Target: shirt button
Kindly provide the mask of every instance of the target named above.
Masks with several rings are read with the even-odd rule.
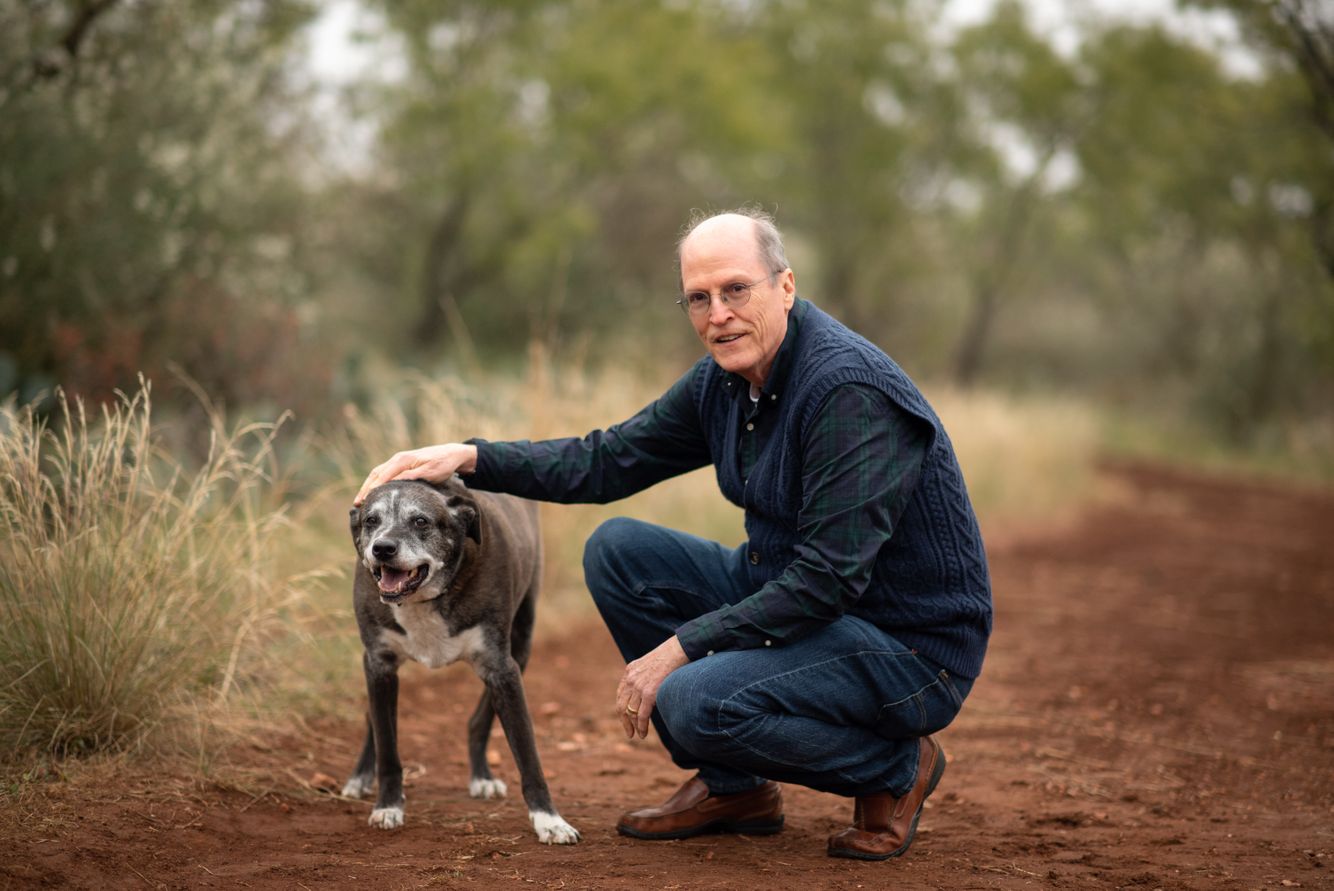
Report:
[[[776,401],[777,397],[777,394],[771,394],[770,397],[771,401]]]
[[[764,642],[764,646],[769,647],[772,645],[772,641],[768,639],[767,638]]]
[[[760,562],[760,555],[756,552],[752,551],[749,555],[750,562],[754,565],[758,565]]]
[[[753,431],[754,429],[754,424],[752,423],[747,423],[746,427],[747,431]]]
[[[715,652],[714,650],[711,650],[707,651],[706,656],[712,656],[716,653]]]

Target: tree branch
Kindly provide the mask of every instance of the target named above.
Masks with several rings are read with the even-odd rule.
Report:
[[[61,38],[57,42],[57,46],[65,52],[70,63],[76,60],[80,49],[94,23],[120,1],[118,0],[94,0],[94,2],[83,4]],[[58,76],[65,66],[49,52],[41,52],[32,62],[32,73],[34,80],[43,79],[50,79]]]

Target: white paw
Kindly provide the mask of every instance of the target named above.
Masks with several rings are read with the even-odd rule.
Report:
[[[472,798],[491,799],[505,798],[507,792],[507,785],[500,779],[483,779],[473,778],[469,784],[469,793]]]
[[[342,790],[342,796],[350,798],[359,799],[368,795],[372,790],[374,782],[373,778],[367,778],[359,776],[354,776],[347,781]]]
[[[530,818],[536,831],[539,841],[545,844],[573,844],[578,842],[581,838],[579,831],[557,814],[534,811],[530,813]]]
[[[370,826],[388,830],[397,828],[403,825],[404,819],[404,811],[402,807],[390,807],[373,809],[368,821]]]

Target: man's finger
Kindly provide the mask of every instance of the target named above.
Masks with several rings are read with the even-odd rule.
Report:
[[[628,738],[633,738],[634,728],[632,717],[628,712],[631,689],[627,682],[625,674],[623,674],[618,684],[616,698],[616,713]]]
[[[388,481],[397,477],[402,471],[398,466],[406,464],[409,469],[412,463],[411,459],[404,453],[397,453],[387,461],[375,467],[370,473],[364,482],[354,501],[354,505],[360,505],[371,490]]]
[[[354,500],[354,504],[358,506],[363,502],[368,494],[380,484],[378,476],[379,472],[379,468],[371,472],[363,483]]]
[[[655,707],[656,699],[655,693],[645,693],[641,698],[637,706],[638,712],[636,716],[636,728],[640,737],[646,739],[651,715]]]

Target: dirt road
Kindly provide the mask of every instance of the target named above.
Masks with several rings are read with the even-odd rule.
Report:
[[[1237,888],[1334,887],[1334,495],[1200,477],[1155,468],[1119,466],[1104,473],[1116,494],[1065,527],[1034,531],[988,530],[997,604],[996,630],[984,673],[958,721],[940,737],[951,760],[907,857],[873,865],[826,858],[825,841],[851,814],[848,800],[788,786],[786,830],[773,838],[711,837],[663,844],[619,838],[613,822],[626,806],[659,801],[683,779],[652,741],[626,743],[608,711],[620,662],[605,632],[594,623],[540,639],[528,677],[541,751],[561,811],[585,834],[578,847],[547,847],[536,843],[520,801],[480,802],[467,798],[462,725],[479,689],[466,667],[409,673],[404,684],[400,745],[410,773],[407,827],[391,834],[366,827],[367,806],[302,789],[296,781],[321,772],[343,777],[354,759],[361,726],[357,715],[322,725],[314,737],[273,740],[273,747],[237,755],[273,772],[274,791],[254,797],[226,792],[155,791],[152,776],[124,776],[91,794],[52,785],[41,815],[0,821],[0,884],[15,886],[337,888],[663,888]],[[507,751],[498,772],[517,786]]]

